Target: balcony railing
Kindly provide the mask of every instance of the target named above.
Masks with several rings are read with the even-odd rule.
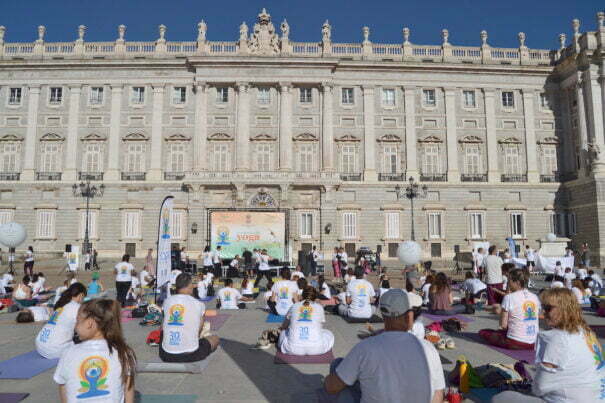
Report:
[[[288,180],[309,181],[311,182],[319,180],[326,181],[340,181],[339,172],[305,171],[190,171],[185,173],[185,180],[199,180],[220,182],[227,181],[236,181],[240,180],[253,181],[279,181]]]
[[[342,174],[341,172],[340,177],[340,179],[343,181],[361,181],[362,179],[362,175],[361,173],[355,174],[348,173],[346,174]]]
[[[79,180],[81,180],[102,181],[103,179],[104,174],[101,172],[79,172],[78,175]]]
[[[501,182],[527,182],[527,175],[525,174],[502,174],[501,177]]]
[[[56,181],[60,181],[62,176],[62,172],[36,172],[36,180]]]
[[[183,180],[185,177],[185,173],[183,172],[164,172],[164,180],[168,180],[175,181]]]
[[[488,178],[488,174],[461,174],[461,182],[487,182]]]
[[[121,175],[121,179],[125,181],[144,181],[146,177],[146,173],[142,172],[122,172]]]
[[[402,174],[393,174],[379,173],[378,176],[378,180],[381,181],[405,181],[405,174],[401,173]]]
[[[564,173],[560,174],[560,180],[563,182],[567,181],[576,180],[578,177],[578,173],[576,172],[566,172],[568,173]]]
[[[552,183],[561,181],[561,176],[557,173],[553,174],[543,175],[540,175],[540,182],[545,183]]]
[[[442,173],[440,174],[420,174],[420,181],[423,182],[447,182],[448,178],[446,173]]]
[[[3,172],[5,173],[0,173],[0,180],[3,181],[16,181],[20,180],[20,173],[18,172]]]

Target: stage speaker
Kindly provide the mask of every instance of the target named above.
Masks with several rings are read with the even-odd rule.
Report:
[[[66,244],[65,247],[65,252],[70,253],[72,250],[72,245],[70,244]]]

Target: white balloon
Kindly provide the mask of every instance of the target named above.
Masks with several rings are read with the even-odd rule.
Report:
[[[403,265],[408,266],[417,264],[420,260],[421,256],[421,246],[417,243],[413,241],[406,241],[399,244],[397,253],[400,261]]]
[[[26,230],[20,223],[11,222],[0,226],[0,243],[6,246],[15,248],[25,241],[27,234]]]
[[[555,242],[557,240],[557,236],[556,235],[552,233],[548,233],[545,238],[549,242]]]

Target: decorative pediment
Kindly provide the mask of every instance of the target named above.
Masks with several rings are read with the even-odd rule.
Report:
[[[378,142],[401,142],[401,137],[393,134],[386,134],[377,139]]]
[[[279,54],[279,39],[274,26],[271,21],[271,17],[264,8],[257,18],[257,23],[253,25],[253,30],[248,43],[249,50],[251,54],[266,55],[275,55]],[[240,37],[244,39],[247,35],[248,29],[243,23],[240,29]]]
[[[498,140],[498,143],[503,144],[520,144],[522,143],[521,140],[516,137],[509,137],[502,139]]]
[[[106,137],[95,133],[91,133],[81,138],[81,141],[88,142],[102,141],[106,141],[107,139]]]
[[[295,136],[294,137],[294,141],[318,141],[318,137],[311,133],[302,133]]]
[[[55,133],[46,133],[48,134],[44,134],[40,139],[40,141],[64,141],[64,137],[61,136]]]
[[[208,137],[208,140],[215,141],[228,141],[233,140],[232,136],[226,133],[214,133]]]
[[[169,135],[166,139],[165,137],[165,141],[170,142],[182,142],[189,141],[192,139],[182,134],[174,134],[170,136]]]
[[[268,134],[262,133],[264,134],[259,134],[255,136],[250,139],[252,141],[275,141],[276,139],[272,136]]]
[[[335,141],[340,142],[359,142],[360,140],[360,139],[351,134],[347,134],[335,139]]]
[[[465,136],[459,139],[459,143],[469,143],[474,144],[483,143],[483,141],[480,137],[471,135],[467,135],[469,136]]]
[[[125,135],[122,140],[125,141],[146,141],[150,139],[142,133],[131,133],[126,135]]]
[[[0,141],[9,142],[19,142],[24,140],[23,137],[18,136],[13,134],[8,134],[1,137],[0,136]]]
[[[433,135],[430,135],[418,140],[418,142],[421,143],[441,143],[444,141],[438,137]]]
[[[558,145],[560,144],[560,140],[558,138],[554,137],[547,137],[543,139],[538,141],[538,144],[549,145]]]

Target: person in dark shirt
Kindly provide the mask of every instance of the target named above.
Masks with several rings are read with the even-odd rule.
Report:
[[[250,276],[254,275],[253,274],[252,254],[251,250],[250,252],[247,248],[244,248],[244,250],[242,254],[242,256],[244,260],[244,269],[248,274]]]

